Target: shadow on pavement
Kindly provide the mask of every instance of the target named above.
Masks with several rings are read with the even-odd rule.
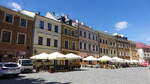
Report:
[[[26,76],[21,76],[19,75],[18,77],[10,76],[12,75],[8,76],[0,76],[0,81],[3,80],[12,80],[10,79],[22,78]]]
[[[12,76],[7,77],[9,76],[4,76],[6,77],[1,77],[0,80],[0,84],[71,84],[71,82],[62,83],[58,82],[53,81],[55,82],[46,82],[45,80],[38,78],[39,79],[30,78],[26,78],[23,76],[19,76],[16,78]]]

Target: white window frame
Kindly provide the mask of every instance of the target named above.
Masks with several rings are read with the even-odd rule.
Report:
[[[6,29],[2,29],[1,32],[0,40],[2,43],[3,31],[6,31],[11,32],[10,41],[11,42],[3,42],[6,43],[11,43],[12,41],[12,35],[13,31],[11,30]]]
[[[82,42],[81,43],[80,41],[81,45],[79,44],[80,49],[83,49]]]
[[[69,45],[69,40],[65,40],[64,43],[65,46],[65,42],[68,41],[68,50],[70,48]],[[64,45],[65,49],[67,48],[65,47]]]
[[[14,15],[9,13],[5,12],[4,18],[4,22],[8,23],[9,24],[13,24],[14,22]],[[7,22],[6,21],[6,14],[9,14],[13,16],[12,21],[11,23]]]
[[[55,24],[54,27],[54,31],[55,33],[59,33],[59,25]],[[58,32],[55,32],[55,28],[57,25],[58,29]]]
[[[51,31],[49,32],[53,31],[53,24],[51,22],[47,22],[47,30],[50,31],[48,30],[49,28],[48,24],[51,24]]]
[[[46,46],[51,47],[52,45],[52,41],[51,43],[52,39],[53,38],[48,38],[50,37],[46,38]],[[50,46],[47,45],[47,39],[50,39]],[[56,40],[55,38],[54,40]]]
[[[45,24],[46,22],[42,20],[39,20],[39,25],[38,25],[41,30],[41,21],[44,22],[44,26],[43,29],[45,29]]]
[[[56,48],[60,47],[59,46],[59,42],[58,41],[60,40],[56,39],[53,39],[53,46]],[[57,47],[55,47],[55,40],[57,40]]]
[[[21,19],[25,19],[24,18],[20,18],[19,24],[21,28],[22,27],[27,28],[28,22],[28,20],[26,19],[25,18],[26,22],[26,26],[25,27],[21,25]]]
[[[20,44],[18,45],[23,45],[26,44],[26,34],[24,33],[18,32],[17,35],[17,44],[18,44],[18,40],[19,34],[21,34],[25,35],[25,39],[24,44]]]

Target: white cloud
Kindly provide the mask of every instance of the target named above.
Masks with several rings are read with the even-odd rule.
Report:
[[[121,30],[126,29],[128,26],[128,22],[126,21],[120,21],[122,22],[117,22],[115,25],[116,30],[120,31]]]
[[[13,9],[14,10],[19,11],[17,10],[22,10],[22,6],[15,2],[11,2],[10,5]]]
[[[150,37],[145,39],[147,40],[145,41],[150,41]]]

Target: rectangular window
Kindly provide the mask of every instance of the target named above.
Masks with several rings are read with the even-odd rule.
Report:
[[[68,34],[68,30],[66,29],[64,29],[64,34],[68,35],[66,34]]]
[[[99,42],[102,43],[102,40],[103,39],[99,38]]]
[[[104,55],[106,53],[104,48],[103,51]]]
[[[116,54],[116,51],[114,49],[114,54]]]
[[[71,35],[71,30],[68,30],[68,35]]]
[[[80,36],[82,36],[82,31],[80,31]]]
[[[86,43],[84,43],[84,48],[86,51]]]
[[[98,41],[98,37],[96,35],[96,41]]]
[[[65,48],[68,49],[69,47],[69,42],[67,41],[65,41]]]
[[[72,45],[72,49],[75,50],[75,42],[73,42]]]
[[[108,49],[106,49],[106,54],[108,54]]]
[[[72,36],[75,36],[75,34],[73,30],[72,32]]]
[[[82,49],[82,42],[80,42],[80,49]]]
[[[96,46],[96,51],[98,51],[98,46]]]
[[[39,25],[41,29],[44,29],[44,21],[40,21],[40,24]]]
[[[93,51],[95,51],[95,45],[93,45]]]
[[[12,23],[13,21],[13,15],[9,14],[6,14],[5,21],[9,23]]]
[[[103,53],[102,48],[100,48],[100,53]]]
[[[51,39],[49,38],[47,38],[47,46],[50,46],[51,42]]]
[[[10,42],[11,40],[11,34],[13,34],[9,31],[3,31],[2,34],[2,42]]]
[[[58,27],[59,26],[55,25],[55,32],[58,33]]]
[[[93,40],[95,40],[95,36],[93,34]]]
[[[48,23],[48,31],[51,31],[52,27],[52,24],[50,23]]]
[[[103,45],[105,42],[104,38],[102,41]]]
[[[18,44],[25,44],[25,38],[26,38],[25,34],[18,34]]]
[[[86,32],[84,32],[84,36],[86,39]]]
[[[25,19],[21,19],[20,24],[22,27],[27,27],[27,20]]]
[[[54,40],[54,47],[58,47],[58,40]]]
[[[91,44],[89,44],[89,51],[91,51]]]
[[[113,54],[113,50],[110,50],[111,54]]]
[[[108,43],[107,39],[106,41],[105,41],[107,45]]]
[[[43,45],[43,37],[39,37],[38,40],[38,45]]]
[[[91,35],[90,32],[88,38],[91,39]]]

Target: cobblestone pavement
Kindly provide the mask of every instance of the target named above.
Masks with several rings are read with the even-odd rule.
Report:
[[[138,68],[134,68],[116,69],[112,70],[108,69],[94,69],[96,68],[88,69],[83,69],[82,71],[64,72],[53,73],[43,72],[38,73],[20,74],[21,75],[17,78],[1,78],[0,80],[0,84],[150,84],[150,69],[148,68],[140,67]]]

